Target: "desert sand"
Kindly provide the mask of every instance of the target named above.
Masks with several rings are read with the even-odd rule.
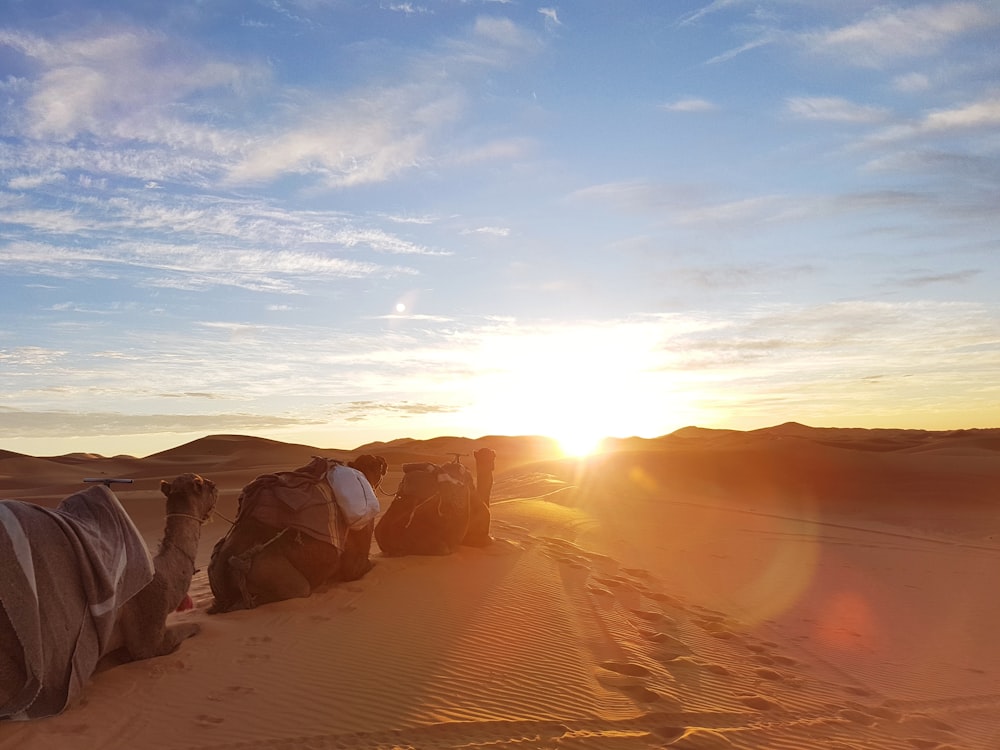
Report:
[[[145,458],[75,455],[43,458],[0,451],[0,496],[51,505],[80,487],[84,476],[124,476],[137,481],[113,488],[154,550],[163,530],[163,506],[157,483],[183,472],[195,471],[219,484],[219,513],[232,519],[240,489],[260,473],[296,468],[315,454],[339,458],[377,452],[390,463],[383,489],[394,490],[404,461],[448,461],[448,454],[488,446],[497,451],[491,546],[442,557],[383,558],[373,542],[374,569],[357,582],[333,585],[311,597],[220,615],[206,614],[212,598],[205,573],[212,545],[228,528],[221,518],[204,528],[191,594],[196,608],[170,617],[202,624],[202,631],[170,655],[97,673],[79,701],[58,717],[30,722],[0,722],[0,750],[123,748],[386,748],[600,748],[890,748],[894,749],[1000,748],[1000,430],[928,431],[824,429],[790,424],[749,432],[688,428],[661,438],[611,441],[602,453],[585,459],[562,458],[551,440],[522,437],[406,439],[334,451],[240,436],[212,436]]]

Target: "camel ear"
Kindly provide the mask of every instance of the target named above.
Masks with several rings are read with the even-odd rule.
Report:
[[[387,472],[387,462],[385,458],[381,456],[377,456],[380,466],[380,472],[383,477]]]
[[[170,489],[171,485],[165,480],[161,480],[160,487],[161,492],[166,496],[169,496]]]

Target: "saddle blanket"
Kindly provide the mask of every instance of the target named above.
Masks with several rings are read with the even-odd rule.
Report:
[[[114,493],[104,485],[94,485],[63,500],[55,510],[19,501],[0,501],[0,601],[5,619],[14,632],[14,643],[3,643],[4,652],[23,664],[23,680],[4,673],[0,679],[18,682],[2,686],[10,698],[0,708],[0,718],[29,719],[61,713],[85,685],[110,643],[118,609],[151,581],[155,570],[146,544]]]

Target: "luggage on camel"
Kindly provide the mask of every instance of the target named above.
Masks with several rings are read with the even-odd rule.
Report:
[[[354,468],[336,462],[327,473],[327,480],[331,487],[336,501],[349,528],[354,529],[361,528],[375,520],[380,511],[380,505],[371,485],[362,472]]]
[[[375,526],[375,538],[385,556],[420,555],[447,555],[457,550],[469,530],[470,506],[475,490],[475,483],[471,472],[459,462],[457,455],[454,461],[441,465],[429,463],[403,463],[404,474],[390,507]]]
[[[213,613],[253,607],[265,603],[310,595],[314,589],[328,582],[354,580],[364,575],[370,568],[369,551],[378,504],[373,491],[385,474],[386,464],[382,457],[364,455],[347,464],[322,457],[314,457],[310,463],[298,469],[259,476],[244,488],[240,496],[236,520],[227,535],[215,545],[208,570],[209,581],[216,600],[208,612]],[[347,487],[352,481],[350,522],[337,500],[328,477],[342,473]],[[370,496],[362,490],[360,501],[356,498],[359,480],[369,484]]]

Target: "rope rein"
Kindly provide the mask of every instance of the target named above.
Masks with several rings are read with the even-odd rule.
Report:
[[[212,514],[217,516],[228,523],[232,526],[235,526],[235,521],[228,518],[213,508]]]
[[[191,514],[181,513],[167,513],[165,517],[167,518],[174,517],[178,517],[185,518],[196,521],[201,525],[205,525],[211,517],[211,512],[208,517],[200,518]]]

